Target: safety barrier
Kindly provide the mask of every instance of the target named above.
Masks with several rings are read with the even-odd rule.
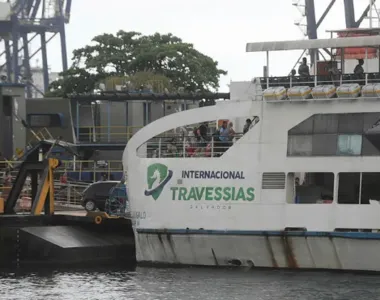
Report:
[[[96,174],[102,174],[105,175],[104,179],[112,180],[112,174],[117,173],[123,173],[123,167],[121,160],[78,160],[72,159],[74,160],[61,160],[61,166],[56,169],[55,173],[57,179],[65,173],[67,173],[67,177],[69,181],[84,180],[85,176],[81,176],[82,173],[91,173],[95,174],[97,179],[100,176]],[[11,176],[14,178],[17,174],[17,167],[21,165],[22,161],[0,161],[0,165],[6,166],[7,168],[9,162],[14,168],[11,172]],[[5,170],[3,171],[0,170],[0,181],[6,174]],[[71,179],[69,174],[78,174]]]
[[[110,180],[121,180],[123,173],[123,166],[121,160],[101,160],[97,161],[91,160],[86,161],[84,160],[71,160],[67,161],[62,161],[62,165],[57,169],[56,168],[55,174],[60,174],[60,176],[66,173],[68,181],[83,181],[92,182],[97,181],[101,179]]]
[[[54,183],[55,189],[55,206],[56,210],[68,210],[81,208],[81,199],[83,191],[88,187],[89,183],[79,184],[81,183],[66,183],[64,184],[57,181]],[[16,205],[16,211],[20,212],[25,211],[30,211],[31,207],[31,188],[29,184],[27,184],[24,186]],[[2,186],[0,189],[0,196],[6,199],[9,192],[12,187],[10,186]]]
[[[55,186],[55,205],[57,210],[74,209],[81,208],[81,200],[83,192],[87,188],[89,184],[71,183],[60,183],[56,182],[54,186]]]
[[[216,135],[208,135],[203,139],[199,140],[192,136],[181,134],[175,134],[155,137],[150,140],[139,148],[138,156],[144,158],[173,158],[175,157],[180,158],[203,157],[220,157],[224,152],[241,138],[243,134],[241,133],[236,133],[225,141],[221,141]],[[146,147],[143,152],[140,150],[144,147]]]
[[[142,128],[142,126],[82,126],[76,129],[77,133],[77,138],[78,142],[87,143],[106,143],[110,142],[117,143],[126,143],[138,130]]]

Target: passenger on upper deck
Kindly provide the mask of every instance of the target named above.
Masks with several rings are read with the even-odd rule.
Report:
[[[307,59],[305,56],[302,61],[302,63],[299,67],[298,70],[298,74],[301,76],[310,76],[310,73],[309,68],[307,64]]]
[[[228,125],[228,138],[231,142],[232,141],[236,133],[234,129],[233,128],[233,124],[231,121]]]
[[[296,75],[296,70],[294,69],[292,69],[290,75],[291,77],[295,77]]]
[[[340,72],[336,66],[336,65],[333,60],[328,63],[328,72],[331,77],[332,83],[335,84],[339,82],[340,76]]]
[[[339,75],[340,73],[339,69],[336,66],[333,61],[330,61],[328,64],[328,71],[330,75]]]
[[[361,77],[364,73],[363,64],[364,66],[364,60],[362,59],[358,59],[358,63],[355,68],[354,70],[354,74],[359,76]]]
[[[225,121],[224,120],[220,129],[219,128],[219,132],[220,136],[219,137],[220,141],[228,141],[229,130],[228,130],[227,126],[227,122]]]
[[[199,126],[197,133],[200,139],[200,146],[202,147],[206,147],[207,145],[207,141],[209,141],[209,139],[207,135],[208,133],[208,124],[206,121]]]

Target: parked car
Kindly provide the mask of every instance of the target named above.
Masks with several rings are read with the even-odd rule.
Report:
[[[91,184],[85,189],[82,195],[81,205],[88,211],[93,211],[97,209],[101,211],[105,211],[105,206],[106,202],[109,197],[109,194],[112,188],[116,186],[120,181],[99,181]]]

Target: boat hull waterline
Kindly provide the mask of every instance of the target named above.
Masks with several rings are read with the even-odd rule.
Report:
[[[232,232],[197,230],[170,230],[162,231],[141,229],[135,232],[136,240],[136,254],[138,263],[210,266],[226,267],[231,265],[244,267],[306,269],[318,269],[368,271],[380,271],[380,233],[352,232],[288,232],[274,231],[268,232],[230,231]]]

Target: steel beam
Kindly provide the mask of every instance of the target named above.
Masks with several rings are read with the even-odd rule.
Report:
[[[65,27],[65,21],[64,16],[61,16],[60,19],[60,33],[61,49],[62,63],[62,67],[63,71],[66,71],[68,69],[67,52],[66,40]]]
[[[36,33],[29,41],[28,39],[28,43],[30,43],[37,35]],[[23,50],[24,46],[24,44],[21,48],[20,47],[18,51],[19,53]],[[6,54],[6,50],[4,50],[1,54],[0,52],[0,57],[5,54]],[[5,65],[4,63],[0,68]]]
[[[66,0],[65,13],[65,19],[66,23],[68,23],[70,19],[71,8],[72,0]]]
[[[71,9],[71,0],[57,0],[59,4],[59,10],[54,14],[45,15],[45,10],[50,4],[52,0],[14,0],[12,6],[12,10],[11,21],[6,24],[2,24],[2,31],[8,33],[12,41],[4,41],[5,51],[0,56],[6,54],[6,63],[1,68],[5,65],[7,66],[7,74],[11,82],[18,83],[21,77],[20,70],[24,71],[24,75],[27,80],[27,96],[30,98],[34,89],[41,93],[31,82],[31,66],[30,60],[37,54],[41,53],[42,58],[43,76],[43,90],[47,91],[49,83],[49,74],[47,58],[47,44],[58,32],[60,35],[62,58],[62,70],[68,70],[68,64],[66,42],[65,24],[69,22],[69,17]],[[33,53],[29,53],[28,46],[33,38],[38,35],[41,39],[41,47]],[[21,53],[24,58],[22,64],[19,63],[19,57]],[[27,40],[28,34],[34,34],[31,40]],[[55,33],[49,38],[46,34],[49,32]]]
[[[359,19],[354,23],[355,27],[353,28],[359,28],[359,27],[363,21],[368,15],[369,12],[371,8],[371,4],[370,6],[369,4],[363,12]],[[372,6],[376,1],[377,0],[372,0]]]
[[[46,37],[45,33],[42,33],[40,34],[41,38],[41,51],[42,57],[43,73],[44,91],[45,92],[47,91],[49,84],[48,64],[47,54],[46,41]]]
[[[347,28],[357,28],[355,20],[355,13],[353,0],[344,0],[345,14],[346,29]]]
[[[317,26],[315,14],[315,7],[314,0],[305,0],[305,10],[307,22],[307,34],[309,39],[317,39]],[[311,63],[314,64],[315,57],[314,52],[317,50],[310,50],[311,59]],[[318,59],[318,52],[317,54],[317,61]]]
[[[23,43],[24,57],[23,62],[24,72],[24,76],[26,79],[27,84],[26,86],[27,92],[27,96],[28,98],[32,98],[32,92],[31,87],[32,87],[30,83],[32,78],[30,77],[32,77],[30,65],[29,51],[28,46],[28,39],[27,34],[23,34],[22,37]]]
[[[41,0],[35,0],[33,9],[30,17],[32,21],[33,20],[36,18],[37,14],[38,11],[41,3]]]
[[[316,25],[316,28],[318,28],[324,20],[327,15],[333,6],[335,4],[336,0],[331,0],[329,4],[322,15],[319,19]]]
[[[8,81],[12,81],[12,64],[11,59],[12,61],[11,54],[11,49],[10,45],[9,40],[4,40],[5,51],[6,57],[6,61],[7,75],[7,79]]]
[[[116,91],[114,92],[105,92],[98,94],[92,94],[70,95],[69,96],[70,99],[81,103],[90,103],[97,100],[102,100],[114,102],[141,101],[159,101],[161,102],[167,100],[189,100],[196,101],[204,99],[214,100],[219,99],[230,99],[230,93],[199,93],[201,94],[185,93],[162,94],[160,93],[133,93]]]
[[[34,0],[27,0],[26,7],[26,12],[28,17],[30,16],[31,10],[33,6],[34,2]]]
[[[12,72],[13,76],[12,81],[14,83],[19,83],[19,75],[20,73],[18,61],[18,54],[19,34],[18,21],[17,16],[13,15],[11,16],[12,26]]]

